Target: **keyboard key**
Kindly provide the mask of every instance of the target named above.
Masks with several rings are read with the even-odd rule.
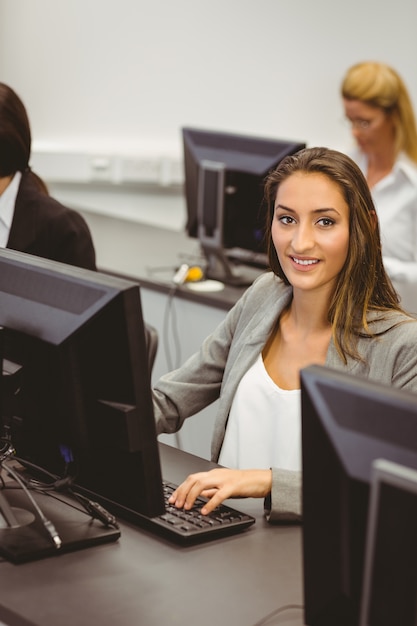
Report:
[[[162,515],[151,519],[152,523],[160,526],[161,534],[168,534],[170,538],[185,543],[207,539],[246,529],[255,522],[254,518],[223,504],[218,507],[208,515],[201,514],[201,509],[207,501],[199,496],[191,510],[178,509],[167,501],[177,486],[168,482],[163,483],[166,505],[166,512]]]

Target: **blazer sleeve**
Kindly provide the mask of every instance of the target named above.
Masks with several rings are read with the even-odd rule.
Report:
[[[173,433],[180,429],[186,418],[195,414],[219,398],[225,369],[236,320],[243,303],[239,301],[210,336],[206,338],[199,350],[193,355],[179,368],[162,376],[153,388],[153,399],[157,433]]]
[[[264,507],[266,519],[271,523],[290,522],[300,522],[302,518],[302,472],[298,471],[294,471],[277,468],[272,468],[272,487],[271,492],[265,500]]]
[[[96,256],[91,234],[87,224],[82,216],[75,211],[68,209],[63,213],[58,214],[56,218],[51,220],[51,238],[55,238],[57,244],[55,248],[55,260],[64,263],[92,270],[96,270]]]
[[[245,371],[248,365],[247,361],[236,363],[241,356],[241,348],[247,344],[248,337],[253,331],[257,333],[257,341],[252,349],[253,353],[259,354],[269,333],[269,329],[276,316],[274,311],[268,313],[268,305],[264,302],[269,296],[273,301],[273,294],[269,294],[274,278],[265,276],[258,279],[252,286],[248,288],[211,335],[205,339],[200,349],[178,369],[163,376],[154,386],[153,393],[155,415],[158,433],[165,432],[169,433],[176,432],[182,425],[185,419],[195,414],[216,400],[221,396],[227,406],[236,383],[235,378],[238,372]],[[262,323],[267,326],[265,330],[258,330]],[[264,322],[269,317],[270,321]],[[228,411],[228,405],[224,411]]]

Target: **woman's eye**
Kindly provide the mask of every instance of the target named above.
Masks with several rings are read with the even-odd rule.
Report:
[[[318,223],[325,227],[330,226],[334,224],[334,220],[330,218],[324,217],[319,220],[318,219]]]
[[[290,216],[284,215],[282,216],[278,216],[278,219],[281,223],[286,224],[290,224],[294,223],[294,219]]]

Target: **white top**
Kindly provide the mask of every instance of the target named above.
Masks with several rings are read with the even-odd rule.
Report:
[[[19,170],[15,174],[12,180],[0,196],[0,247],[5,248],[7,244],[14,214],[16,199],[22,174]]]
[[[227,467],[243,469],[267,469],[271,467],[301,471],[301,390],[284,390],[278,387],[269,376],[260,355],[253,366],[248,370],[241,380],[234,397],[220,454],[219,463]]]
[[[417,165],[402,152],[398,158],[392,171],[375,185],[371,191],[378,215],[380,226],[383,258],[385,267],[391,278],[397,281],[414,283],[417,289]],[[366,176],[367,170],[367,157],[357,148],[349,154]]]

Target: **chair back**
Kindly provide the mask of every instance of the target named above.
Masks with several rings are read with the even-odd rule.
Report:
[[[155,327],[145,322],[145,335],[147,348],[148,352],[148,356],[149,374],[152,374],[153,366],[155,361],[158,345],[158,333]]]

